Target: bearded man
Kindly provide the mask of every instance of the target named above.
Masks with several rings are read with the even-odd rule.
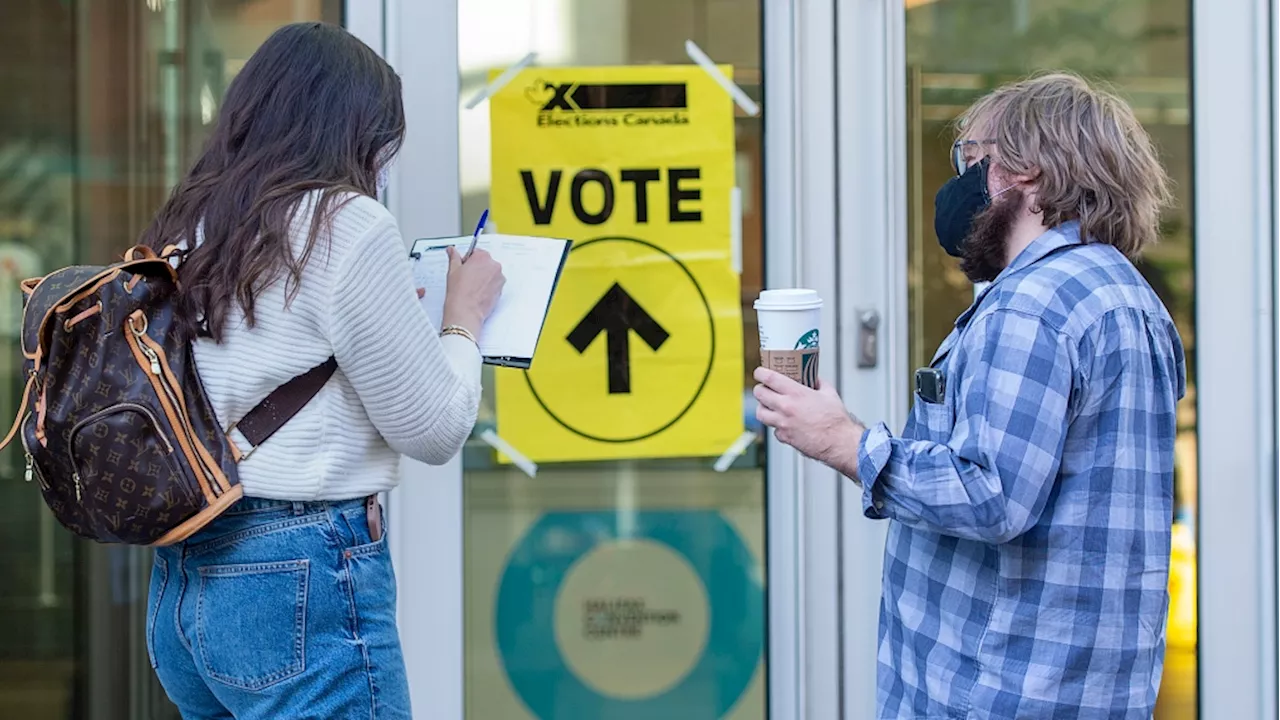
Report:
[[[758,416],[784,442],[860,484],[865,516],[889,522],[882,583],[878,662],[878,717],[888,720],[1068,718],[1150,720],[1156,702],[1165,646],[1177,404],[1186,389],[1182,343],[1170,315],[1131,261],[1157,240],[1160,211],[1169,201],[1168,181],[1150,139],[1124,101],[1069,74],[1052,74],[1001,87],[966,111],[951,155],[955,176],[937,192],[935,226],[939,242],[974,283],[989,282],[926,367],[916,372],[917,397],[902,436],[894,437],[883,423],[868,427],[850,415],[829,384],[812,390],[766,369],[756,370]]]

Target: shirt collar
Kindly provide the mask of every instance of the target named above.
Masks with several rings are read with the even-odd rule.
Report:
[[[996,279],[995,283],[999,282],[1003,277],[1016,272],[1037,262],[1055,250],[1071,245],[1081,244],[1079,222],[1073,220],[1061,224],[1048,230],[1036,239],[1032,241]]]
[[[1072,220],[1049,229],[1030,243],[992,282],[987,285],[975,299],[971,306],[958,317],[955,326],[963,328],[989,292],[1007,277],[1033,265],[1053,252],[1065,247],[1083,244],[1080,235],[1080,226],[1078,221]]]

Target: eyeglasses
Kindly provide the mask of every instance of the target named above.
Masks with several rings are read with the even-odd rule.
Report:
[[[981,146],[996,144],[996,139],[986,139],[984,140],[958,140],[952,145],[951,159],[953,170],[957,176],[962,176],[968,168],[980,161],[982,157],[979,153]]]

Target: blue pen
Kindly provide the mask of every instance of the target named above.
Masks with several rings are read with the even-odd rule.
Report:
[[[477,244],[479,235],[482,233],[486,225],[490,209],[486,208],[480,217],[474,232],[472,241],[468,250],[461,262],[466,262],[474,251]]]

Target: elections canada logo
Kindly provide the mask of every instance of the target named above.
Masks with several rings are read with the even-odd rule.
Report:
[[[525,89],[524,94],[527,100],[537,108],[536,125],[541,128],[561,128],[615,126],[672,126],[689,124],[687,87],[685,83],[587,83],[569,82],[555,83],[539,79]]]

